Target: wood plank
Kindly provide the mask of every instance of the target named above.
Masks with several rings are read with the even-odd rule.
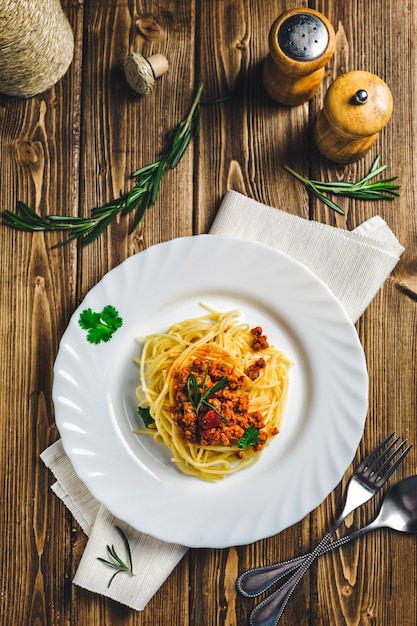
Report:
[[[0,575],[3,619],[10,623],[66,623],[68,615],[65,609],[70,562],[61,556],[69,552],[70,538],[69,518],[49,489],[51,478],[39,459],[39,453],[57,438],[51,395],[53,362],[66,321],[65,317],[74,307],[76,258],[72,249],[52,250],[51,246],[58,240],[55,235],[17,233],[2,226],[0,234],[2,252],[1,277],[0,331],[2,340],[1,379],[7,386],[1,396],[2,427],[1,431],[2,469],[7,507],[2,507],[1,529],[4,533]],[[1,140],[1,208],[15,209],[18,198],[42,213],[72,210],[75,190],[71,182],[77,179],[77,157],[73,142],[79,108],[77,68],[82,60],[76,55],[72,67],[64,79],[46,93],[27,100],[2,97],[0,112]],[[76,13],[72,13],[71,20],[78,38],[81,26]]]

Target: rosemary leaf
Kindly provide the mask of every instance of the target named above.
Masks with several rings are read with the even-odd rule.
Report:
[[[206,384],[208,373],[208,367],[207,365],[201,385],[201,389],[200,391],[197,379],[194,373],[190,373],[187,378],[186,385],[187,389],[188,399],[196,413],[196,417],[198,418],[200,409],[203,404],[212,409],[223,418],[220,412],[208,402],[208,399],[218,391],[223,389],[230,384],[228,377],[223,377],[207,390],[206,389]]]
[[[155,169],[159,166],[159,161],[142,167],[134,172],[133,172],[132,176],[135,177],[143,176],[145,173],[149,173],[149,171],[151,175]]]
[[[130,233],[134,232],[140,223],[143,217],[146,210],[150,203],[151,190],[145,190],[143,199],[141,203],[140,202],[140,207],[136,214],[135,219],[130,229]]]
[[[26,231],[53,231],[62,230],[70,233],[68,238],[53,247],[59,247],[75,240],[80,240],[84,244],[90,243],[96,239],[103,233],[118,214],[126,214],[132,212],[136,212],[130,232],[134,231],[139,225],[148,207],[156,202],[164,175],[168,169],[173,169],[177,166],[187,149],[191,141],[199,132],[201,105],[202,85],[200,85],[187,115],[181,122],[168,133],[165,145],[158,161],[137,169],[132,175],[135,180],[135,184],[131,190],[118,198],[92,209],[90,217],[81,217],[54,215],[43,217],[19,200],[17,204],[20,214],[7,210],[2,211],[2,221],[7,226]]]
[[[131,549],[128,541],[124,533],[120,527],[116,526],[116,529],[120,535],[123,541],[127,556],[127,563],[124,562],[117,552],[114,545],[111,546],[107,545],[106,547],[109,559],[105,559],[101,557],[97,557],[97,560],[116,570],[116,571],[111,577],[107,585],[109,587],[117,574],[124,572],[128,573],[134,577]]]
[[[373,181],[374,178],[387,169],[387,165],[379,165],[380,159],[380,154],[375,159],[367,175],[356,183],[352,183],[344,181],[328,182],[319,181],[305,178],[286,165],[283,166],[285,170],[302,183],[306,188],[309,191],[328,206],[340,214],[345,215],[343,209],[332,200],[328,195],[337,195],[355,199],[370,200],[382,200],[386,199],[391,200],[399,196],[400,185],[392,184],[398,177],[385,178]]]

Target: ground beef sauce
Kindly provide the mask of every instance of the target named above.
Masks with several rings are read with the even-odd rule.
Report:
[[[174,379],[174,402],[171,411],[175,423],[181,431],[184,440],[201,445],[220,444],[227,446],[236,445],[250,425],[260,431],[258,440],[251,448],[259,452],[265,445],[269,434],[277,435],[278,429],[266,429],[261,412],[248,412],[249,398],[245,390],[245,376],[235,376],[233,366],[223,362],[200,358],[196,358],[191,365],[176,372]],[[268,347],[268,343],[259,326],[251,330],[254,338],[252,348],[255,352]],[[251,380],[255,380],[266,363],[263,358],[259,358],[244,372]],[[219,382],[223,381],[224,387],[207,396],[206,403],[196,401],[196,396],[198,400]],[[198,393],[194,394],[194,386],[190,387],[190,378],[194,375],[198,385]],[[244,450],[238,450],[236,456],[243,457]],[[204,380],[204,392],[202,390]]]
[[[266,335],[262,335],[262,328],[258,326],[254,328],[250,331],[254,337],[252,345],[252,350],[257,351],[270,347],[269,346]]]

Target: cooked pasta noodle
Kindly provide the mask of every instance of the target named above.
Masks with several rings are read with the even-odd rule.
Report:
[[[288,388],[288,375],[291,362],[285,354],[269,344],[260,327],[252,329],[248,324],[240,322],[240,312],[236,310],[221,313],[204,304],[209,313],[201,317],[189,319],[171,326],[166,332],[149,335],[144,340],[141,356],[137,361],[140,369],[137,395],[139,402],[139,413],[148,411],[150,422],[147,429],[138,429],[134,432],[151,434],[171,450],[174,461],[182,472],[210,481],[215,481],[252,464],[258,459],[269,438],[277,434],[284,414]]]

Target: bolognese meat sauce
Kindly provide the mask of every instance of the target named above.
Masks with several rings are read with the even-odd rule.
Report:
[[[246,376],[251,380],[255,380],[259,375],[261,370],[266,364],[264,359],[260,358],[250,365],[243,375],[237,376],[232,365],[207,358],[196,358],[191,364],[175,373],[173,393],[174,401],[171,410],[174,422],[180,430],[185,441],[203,445],[220,444],[226,446],[235,446],[248,428],[253,427],[258,430],[257,442],[251,447],[258,452],[265,446],[268,436],[262,413],[258,411],[250,411],[249,398],[246,388]],[[254,337],[252,349],[258,351],[269,346],[260,326],[251,330]],[[271,429],[270,434],[277,435],[277,429]],[[240,449],[236,455],[243,456],[244,452]]]

